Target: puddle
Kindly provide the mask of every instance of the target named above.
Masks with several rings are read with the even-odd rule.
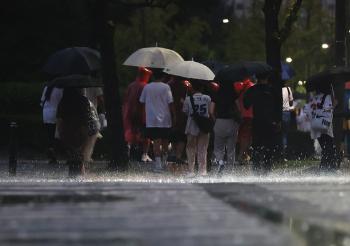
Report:
[[[13,194],[9,195],[0,195],[0,205],[12,205],[25,204],[34,203],[38,204],[47,203],[71,203],[104,202],[110,202],[130,200],[133,198],[110,195],[92,194],[84,195],[73,193],[71,194],[45,194],[17,195]]]
[[[85,236],[85,238],[64,238],[58,239],[58,238],[54,240],[54,245],[73,245],[71,244],[78,245],[105,245],[136,246],[141,244],[139,240],[126,238],[115,237],[111,237],[107,239],[103,238],[91,238]],[[43,238],[30,239],[26,238],[16,238],[0,239],[0,243],[3,243],[7,245],[30,245],[43,246],[52,245],[53,238],[49,237],[47,238],[43,237]]]
[[[224,201],[232,206],[237,209],[245,213],[257,216],[275,224],[285,226],[298,238],[303,242],[302,245],[309,246],[350,246],[350,233],[346,233],[346,232],[310,223],[298,218],[289,217],[285,216],[281,213],[259,205],[250,204],[246,202],[239,201],[225,200]]]

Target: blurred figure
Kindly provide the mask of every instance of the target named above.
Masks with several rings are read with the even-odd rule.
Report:
[[[238,141],[239,147],[238,160],[240,164],[244,164],[248,162],[250,158],[248,151],[252,143],[252,129],[253,113],[253,109],[254,108],[250,107],[246,109],[243,104],[243,98],[246,92],[250,87],[254,86],[254,83],[248,78],[240,82],[234,83],[235,89],[239,96],[238,101],[240,114],[241,112],[242,121],[239,128],[238,135]]]
[[[186,150],[188,162],[189,170],[189,176],[191,177],[195,175],[195,161],[197,157],[199,175],[203,176],[207,175],[207,151],[209,140],[209,133],[201,132],[199,128],[194,120],[191,116],[195,110],[202,116],[214,118],[214,105],[212,104],[210,96],[203,94],[204,86],[202,81],[196,80],[192,80],[191,82],[193,90],[193,96],[192,94],[186,97],[183,107],[183,112],[186,113],[188,117],[185,132],[187,135],[187,143]],[[193,100],[193,106],[191,100]]]
[[[233,88],[233,83],[221,83],[218,91],[216,100],[215,105],[215,115],[216,119],[214,129],[214,152],[215,158],[219,165],[218,173],[222,173],[226,165],[233,166],[235,165],[236,150],[236,146],[239,126],[241,121],[241,117],[236,102],[238,96],[235,92]],[[227,161],[224,160],[225,152],[226,150]]]
[[[48,148],[47,152],[49,163],[53,164],[57,163],[56,153],[57,143],[56,145],[57,140],[55,136],[56,134],[56,122],[57,122],[56,118],[57,108],[63,94],[63,89],[58,88],[51,86],[45,86],[42,95],[40,104],[43,109],[43,122],[47,132],[48,140]]]
[[[276,133],[280,130],[280,124],[277,119],[278,105],[278,100],[268,79],[270,74],[268,73],[257,75],[257,84],[249,88],[243,96],[243,104],[246,109],[253,108],[253,124],[252,131],[253,129],[252,141],[253,153],[252,158],[254,171],[258,174],[265,174],[271,170],[272,166],[272,158],[274,149],[275,137]]]
[[[320,170],[333,171],[337,168],[336,155],[336,148],[334,143],[333,126],[333,112],[335,103],[333,102],[331,89],[328,85],[324,87],[318,88],[317,87],[315,95],[311,97],[309,102],[310,108],[310,112],[307,113],[311,120],[311,129],[310,134],[312,139],[317,139],[321,148],[321,155]]]
[[[284,153],[286,151],[288,143],[288,134],[290,126],[292,109],[293,110],[294,109],[293,104],[293,95],[291,89],[291,88],[286,86],[282,88],[282,111],[283,109],[282,116],[282,141]]]
[[[154,171],[159,172],[163,171],[163,167],[166,167],[167,161],[167,156],[169,140],[172,125],[176,125],[176,117],[171,90],[169,85],[163,82],[164,76],[162,69],[158,69],[152,68],[153,77],[153,81],[145,86],[141,94],[139,101],[145,105],[146,119],[146,125],[145,136],[153,141],[153,151],[155,158],[155,164]]]
[[[218,93],[220,86],[219,84],[213,81],[209,83],[209,85],[204,90],[204,94],[208,94],[210,96],[211,100],[211,104],[214,110],[215,111],[216,104],[217,98]],[[207,165],[208,171],[211,171],[212,169],[213,163],[215,163],[214,152],[214,138],[215,140],[214,128],[213,130],[209,136],[209,141],[207,153],[208,158],[207,159]],[[214,113],[214,118],[215,116],[215,112]]]
[[[143,105],[139,101],[143,89],[148,82],[152,74],[151,70],[141,67],[138,70],[138,74],[135,81],[128,86],[125,94],[124,99],[122,110],[123,114],[124,134],[125,139],[128,145],[129,158],[133,159],[135,157],[131,155],[131,150],[137,148],[140,143],[142,146],[142,151],[141,162],[151,162],[152,160],[148,155],[150,144],[150,139],[143,136],[143,132],[145,127],[145,113]]]
[[[89,88],[85,88],[84,94],[94,106],[98,113],[99,118],[102,129],[103,128],[107,127],[106,112],[105,108],[104,99],[103,89],[99,87],[93,87]]]
[[[172,128],[170,140],[175,151],[175,156],[169,156],[169,161],[175,162],[178,164],[182,164],[186,162],[182,158],[186,143],[186,136],[185,132],[187,116],[183,113],[183,107],[184,101],[189,90],[191,90],[191,84],[186,80],[180,77],[172,76],[168,83],[170,87],[173,96],[175,113],[176,115],[176,124]]]
[[[85,164],[91,160],[92,151],[100,130],[100,125],[96,109],[93,105],[84,95],[84,90],[77,88],[65,88],[62,99],[58,106],[57,115],[57,127],[61,139],[66,148],[68,154],[69,176],[73,176],[80,175],[85,173]]]

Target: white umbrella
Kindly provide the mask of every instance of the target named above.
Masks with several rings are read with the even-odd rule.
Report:
[[[164,69],[164,72],[171,75],[174,75],[186,78],[196,79],[203,80],[207,80],[209,81],[214,79],[215,75],[208,67],[200,63],[192,61],[183,61],[183,62],[168,66],[168,67]]]
[[[124,65],[141,67],[160,68],[164,68],[172,64],[184,61],[184,59],[176,52],[172,50],[164,48],[158,47],[149,47],[145,48],[142,48],[136,51],[127,58],[123,64]]]

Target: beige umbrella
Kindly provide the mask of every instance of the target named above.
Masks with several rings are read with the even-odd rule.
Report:
[[[210,81],[214,79],[215,75],[208,67],[200,63],[192,61],[183,61],[183,62],[168,66],[168,67],[164,69],[164,72],[171,75],[174,75],[186,78],[197,79],[202,80],[206,80]]]
[[[160,68],[164,68],[172,64],[180,62],[185,60],[178,54],[178,53],[172,50],[164,48],[158,47],[149,47],[145,48],[142,48],[136,51],[127,58],[123,64],[124,65],[141,67]]]

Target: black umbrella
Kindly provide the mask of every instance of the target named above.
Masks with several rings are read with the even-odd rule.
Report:
[[[74,75],[70,75],[56,78],[53,80],[47,83],[47,86],[52,86],[60,88],[64,88],[71,87],[78,88],[99,87],[103,87],[103,85],[100,80],[101,79],[94,78],[90,76],[86,75],[81,75],[78,74]]]
[[[292,68],[290,64],[283,62],[281,62],[281,77],[283,81],[285,81],[289,80],[293,77],[295,76],[295,72],[293,68]]]
[[[254,75],[258,75],[262,74],[271,73],[273,69],[272,67],[264,62],[258,61],[249,61],[247,62],[243,62],[243,64],[247,69],[250,76]]]
[[[269,73],[272,71],[272,67],[267,64],[263,62],[258,62],[254,61],[252,62],[246,61],[248,62],[241,62],[226,66],[217,73],[214,79],[214,80],[222,83],[223,82],[229,82],[231,83],[237,81],[241,81],[247,77],[254,75]]]
[[[210,68],[213,72],[215,74],[216,74],[227,65],[219,61],[213,60],[207,60],[205,61],[199,62],[204,65],[205,65]]]
[[[350,68],[348,67],[332,67],[334,68],[329,68],[321,72],[315,74],[311,76],[306,80],[307,82],[306,87],[308,91],[311,91],[316,89],[317,88],[323,88],[328,86],[328,87],[332,84],[339,82],[344,82],[350,80]]]
[[[75,74],[89,74],[100,69],[100,53],[96,50],[86,47],[72,47],[70,48],[66,48],[58,51],[49,57],[49,58],[43,69],[44,72],[51,75],[60,76]]]

